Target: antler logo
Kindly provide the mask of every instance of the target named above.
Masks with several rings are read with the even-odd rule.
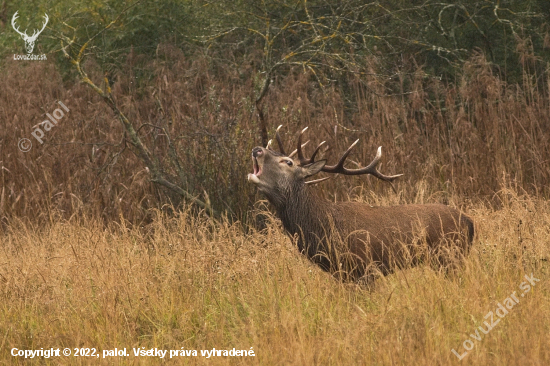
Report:
[[[14,30],[21,35],[25,43],[25,47],[28,54],[32,53],[34,48],[35,42],[37,38],[45,28],[47,24],[49,19],[46,13],[44,17],[45,21],[40,31],[36,30],[35,29],[31,37],[26,34],[26,28],[24,32],[19,31],[19,28],[17,27],[15,22],[18,17],[18,11],[12,16],[12,21],[11,23]]]

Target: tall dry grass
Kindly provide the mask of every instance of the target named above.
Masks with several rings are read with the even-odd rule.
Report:
[[[546,201],[507,187],[494,196],[500,207],[495,210],[488,201],[473,201],[464,209],[477,223],[477,238],[464,269],[450,279],[426,266],[401,271],[380,280],[372,291],[338,282],[300,256],[274,220],[262,231],[245,233],[240,223],[215,222],[185,210],[173,217],[155,210],[153,223],[145,228],[112,223],[107,228],[99,218],[74,217],[66,221],[52,213],[49,224],[40,226],[23,219],[11,219],[0,250],[0,364],[47,364],[44,359],[25,360],[11,356],[10,349],[70,348],[85,347],[103,349],[126,348],[132,355],[125,358],[98,359],[63,357],[52,360],[52,364],[161,364],[165,361],[155,357],[134,358],[131,347],[168,349],[254,349],[256,358],[200,357],[167,360],[172,364],[357,365],[442,365],[459,363],[451,348],[463,353],[462,344],[484,320],[484,316],[520,287],[526,273],[541,280],[510,311],[493,330],[474,343],[474,349],[460,362],[475,365],[546,365],[550,360],[548,337],[550,329],[550,285],[549,281],[550,205]],[[383,199],[364,196],[370,203],[389,204],[403,199],[397,196]],[[425,201],[421,194],[415,200]]]
[[[280,123],[285,125],[284,135],[288,148],[297,131],[310,125],[308,136],[315,144],[325,139],[331,148],[325,155],[331,164],[357,137],[362,140],[349,159],[364,164],[371,161],[379,145],[384,146],[383,172],[405,174],[397,185],[407,201],[414,196],[418,182],[425,182],[424,189],[432,201],[447,202],[479,196],[489,197],[503,185],[514,184],[535,196],[548,197],[550,176],[550,103],[548,71],[540,75],[525,66],[523,84],[507,85],[483,55],[474,55],[457,74],[454,82],[428,78],[421,67],[397,80],[381,80],[374,77],[349,78],[339,87],[320,87],[311,76],[296,70],[275,80],[263,104],[271,134]],[[149,210],[171,202],[178,206],[178,198],[149,183],[149,176],[142,163],[127,149],[122,152],[123,131],[115,116],[93,91],[71,79],[64,81],[53,62],[22,63],[8,60],[2,75],[3,88],[0,92],[0,165],[0,218],[31,216],[40,223],[48,222],[53,209],[67,219],[75,214],[102,217],[104,224],[122,217],[134,224],[151,222]],[[136,128],[145,124],[167,126],[186,171],[183,188],[204,200],[207,196],[217,210],[244,221],[257,197],[254,187],[246,184],[245,178],[250,169],[250,150],[261,141],[254,107],[256,70],[253,63],[234,64],[222,63],[201,55],[187,55],[171,45],[160,45],[155,60],[131,51],[121,71],[112,76],[114,97]],[[354,196],[355,187],[364,186],[379,194],[387,194],[388,186],[364,177],[337,177],[323,185],[325,195],[331,199]],[[58,99],[71,109],[57,127],[46,133],[44,146],[39,144],[29,134],[56,106]],[[157,130],[146,126],[140,130],[140,136],[170,174],[176,175],[168,162],[167,139]],[[93,80],[100,86],[104,76],[103,70],[90,57],[84,66]],[[24,136],[33,140],[34,146],[27,154],[18,150],[18,140]],[[387,90],[399,90],[398,95],[386,96]]]

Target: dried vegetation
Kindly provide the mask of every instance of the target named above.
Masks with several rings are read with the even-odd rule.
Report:
[[[395,194],[380,182],[340,177],[326,182],[318,192],[332,200],[360,199],[377,205],[441,201],[461,208],[476,220],[478,236],[464,270],[451,279],[424,266],[382,278],[373,291],[339,283],[300,256],[275,221],[264,209],[251,210],[258,197],[244,179],[250,168],[249,152],[259,141],[253,98],[253,71],[245,64],[231,69],[194,56],[191,61],[178,50],[164,44],[150,63],[131,52],[124,73],[117,74],[112,93],[135,126],[167,122],[187,173],[186,190],[210,202],[229,218],[211,219],[150,183],[147,169],[124,146],[121,124],[91,89],[62,80],[53,63],[7,63],[2,81],[11,88],[0,93],[0,118],[3,122],[0,145],[0,320],[0,364],[24,363],[10,355],[11,348],[88,347],[104,349],[140,347],[170,349],[255,349],[255,363],[288,365],[375,364],[440,365],[459,361],[453,353],[483,321],[483,317],[518,287],[526,273],[541,280],[491,332],[485,336],[462,362],[489,365],[544,365],[550,361],[547,344],[550,327],[549,266],[550,208],[548,204],[550,175],[550,77],[525,71],[522,85],[504,84],[482,55],[474,55],[453,83],[426,77],[421,68],[405,82],[413,86],[410,94],[383,97],[385,85],[377,79],[347,80],[352,92],[316,87],[309,76],[296,71],[274,82],[264,102],[271,131],[282,122],[290,135],[309,124],[316,143],[325,139],[332,148],[324,154],[329,160],[357,137],[362,140],[351,159],[362,163],[371,161],[378,145],[384,146],[384,172],[404,174]],[[18,139],[28,137],[60,99],[70,110],[66,117],[26,154],[17,149]],[[131,357],[116,360],[56,359],[61,364],[161,364],[161,359]],[[158,130],[144,126],[139,133],[161,160],[167,156],[166,140]],[[241,364],[252,360],[219,357],[209,360],[199,357],[171,362],[187,364]],[[89,60],[84,66],[98,84],[103,78],[96,64]],[[150,80],[137,86],[135,80]]]

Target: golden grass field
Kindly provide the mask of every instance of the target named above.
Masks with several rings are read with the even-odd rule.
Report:
[[[45,62],[13,61],[11,53],[1,60],[0,127],[0,365],[155,365],[159,364],[220,365],[550,365],[550,65],[545,57],[550,46],[548,26],[534,39],[522,27],[511,44],[504,44],[506,64],[499,66],[492,55],[476,49],[442,76],[435,72],[415,50],[390,52],[399,60],[391,67],[385,55],[353,53],[364,65],[338,74],[339,62],[327,64],[324,78],[302,66],[283,67],[266,73],[266,47],[249,48],[240,38],[219,49],[190,44],[172,31],[152,48],[122,48],[122,28],[108,25],[94,43],[76,40],[86,78],[62,55],[56,38]],[[410,203],[444,203],[460,209],[475,220],[476,238],[463,268],[449,276],[423,265],[381,278],[370,288],[339,282],[300,255],[252,184],[244,179],[251,169],[250,153],[254,146],[265,146],[264,131],[272,138],[279,124],[286,149],[296,143],[296,133],[309,125],[310,148],[325,140],[330,148],[319,155],[331,165],[357,139],[361,139],[348,161],[358,166],[371,162],[378,146],[383,146],[383,174],[404,174],[395,184],[397,195],[384,183],[367,178],[338,176],[313,189],[329,200],[361,200],[377,206]],[[89,37],[96,23],[86,23],[85,12],[96,17],[95,5],[70,3],[70,11]],[[13,351],[70,349],[71,356],[25,358],[13,355]],[[48,131],[42,123],[61,103],[69,110],[55,127]],[[201,356],[201,351],[222,350],[253,350],[255,356]],[[10,28],[7,11],[21,4],[5,1],[0,8],[0,25]],[[159,184],[152,165],[183,192]],[[515,297],[519,300],[501,320],[495,311]],[[165,356],[134,356],[134,349],[168,351]],[[150,153],[150,160],[135,147],[131,129]],[[74,356],[75,350],[94,350],[99,357]],[[170,356],[170,351],[196,351],[197,356]],[[45,128],[43,144],[33,137],[39,126]],[[104,352],[116,349],[129,355],[103,357]],[[0,43],[15,47],[14,39],[1,34]],[[19,142],[32,141],[32,150],[24,152]],[[526,276],[538,279],[525,293]],[[211,205],[214,219],[198,211]],[[101,3],[98,24],[108,19]],[[126,25],[141,24],[141,17],[129,18]],[[540,21],[538,13],[526,12],[524,17]],[[203,206],[191,206],[195,198],[205,202]],[[261,103],[262,84],[268,87]],[[93,81],[98,90],[81,81]],[[165,19],[177,19],[173,11]]]
[[[476,221],[477,237],[463,270],[449,278],[427,266],[401,271],[377,281],[373,290],[340,283],[299,255],[274,218],[262,232],[245,230],[241,224],[216,221],[186,211],[172,217],[157,213],[152,225],[140,229],[114,224],[108,228],[94,219],[59,219],[52,213],[49,224],[38,227],[21,220],[12,220],[3,235],[0,261],[0,364],[94,364],[192,364],[335,365],[550,365],[550,285],[549,281],[550,203],[506,188],[494,196],[493,203],[472,201],[461,208]],[[24,359],[10,355],[13,349],[95,348],[101,357],[65,357]],[[519,301],[487,335],[479,332],[480,342],[470,337],[492,311],[515,291]],[[197,357],[134,357],[132,348],[198,351]],[[202,357],[199,350],[248,350],[253,347],[255,357]],[[522,298],[520,285],[530,273],[540,281]],[[129,356],[103,358],[103,350],[126,348]],[[473,348],[460,362],[451,350],[464,354],[463,341],[472,340]],[[376,199],[365,197],[373,204],[397,203],[398,198]]]

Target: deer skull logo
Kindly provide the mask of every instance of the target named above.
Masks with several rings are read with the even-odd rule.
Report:
[[[25,43],[25,47],[28,54],[32,53],[34,48],[35,42],[37,38],[45,28],[47,24],[49,19],[46,13],[44,17],[45,21],[40,31],[36,30],[35,29],[31,37],[26,34],[26,28],[24,32],[19,31],[18,27],[17,27],[15,22],[18,17],[18,11],[12,16],[12,21],[11,23],[14,30],[21,35]]]

